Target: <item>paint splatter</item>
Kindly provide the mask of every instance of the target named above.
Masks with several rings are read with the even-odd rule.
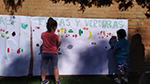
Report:
[[[41,55],[41,52],[39,52],[38,55]]]
[[[63,33],[64,29],[62,28],[60,29],[61,33],[61,39],[63,37]]]
[[[1,33],[1,37],[5,37],[5,34],[3,33]]]
[[[12,21],[11,24],[14,25],[14,21]]]
[[[36,29],[31,30],[34,32],[35,30]]]
[[[71,44],[67,46],[68,49],[72,49],[73,48],[73,44],[72,46]]]
[[[23,49],[21,49],[21,52],[23,52]]]
[[[83,35],[83,32],[80,28],[79,31],[79,35],[80,37],[82,33]]]
[[[76,33],[75,38],[77,38],[77,34]]]
[[[69,29],[68,33],[73,33],[72,29]]]
[[[58,28],[57,32],[59,33],[60,31]]]
[[[95,45],[96,45],[96,42],[93,42],[90,44]]]
[[[8,31],[6,31],[5,34],[8,34]]]
[[[9,39],[9,37],[5,38],[8,39]]]
[[[37,47],[39,47],[39,44],[36,44]]]
[[[5,32],[5,30],[2,31]]]
[[[28,24],[21,23],[21,27],[24,29],[26,29],[28,26]]]
[[[10,50],[11,49],[7,48],[7,53],[11,52],[10,51]]]
[[[17,51],[17,55],[18,54],[21,52],[20,47]]]
[[[19,36],[21,36],[21,33],[19,33]]]
[[[40,29],[40,27],[35,27],[38,29]]]
[[[58,55],[61,55],[63,53],[58,52]]]
[[[83,30],[88,30],[88,28],[84,27],[83,26]]]
[[[65,34],[67,30],[65,28],[64,32]]]
[[[12,36],[15,36],[16,35],[15,30],[12,34]]]

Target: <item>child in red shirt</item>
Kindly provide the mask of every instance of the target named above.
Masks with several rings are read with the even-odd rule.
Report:
[[[42,81],[41,84],[48,84],[49,82],[48,78],[47,80],[46,77],[46,71],[48,67],[48,63],[50,59],[52,62],[55,80],[55,84],[60,84],[59,77],[59,73],[57,63],[58,63],[58,59],[57,54],[58,54],[57,49],[60,45],[61,43],[59,40],[58,36],[54,33],[57,27],[57,23],[54,19],[50,17],[47,22],[46,28],[47,26],[47,31],[42,33],[41,36],[41,38],[43,41],[42,57],[41,66],[41,77]]]

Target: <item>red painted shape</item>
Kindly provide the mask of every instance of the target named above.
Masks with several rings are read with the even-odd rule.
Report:
[[[33,28],[33,33],[35,31]]]
[[[7,48],[7,53],[11,52],[10,51],[10,50],[11,49]]]
[[[40,29],[40,27],[35,27],[38,29]]]
[[[95,42],[90,43],[93,45],[94,43]]]
[[[5,30],[2,31],[5,32]]]
[[[57,32],[59,33],[60,31],[58,28]]]
[[[19,48],[17,51],[17,55],[18,54],[21,52]]]
[[[77,35],[75,35],[75,38],[77,38]]]
[[[74,37],[74,35],[71,36]]]
[[[65,37],[68,37],[68,35],[65,35]]]
[[[3,30],[1,29],[0,29],[1,32]]]

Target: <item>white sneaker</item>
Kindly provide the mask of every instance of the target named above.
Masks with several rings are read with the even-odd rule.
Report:
[[[126,82],[128,82],[128,78],[125,78],[124,76],[120,78]]]
[[[121,84],[121,79],[115,78],[114,80],[119,84]]]

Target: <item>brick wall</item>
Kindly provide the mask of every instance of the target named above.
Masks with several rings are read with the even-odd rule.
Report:
[[[127,3],[127,2],[123,4],[122,3],[121,1],[119,2],[108,0],[103,0],[97,5],[92,4],[90,8],[89,5],[90,7],[89,3],[87,6],[87,1],[93,1],[91,0],[79,0],[82,2],[78,2],[76,1],[75,4],[72,2],[76,0],[66,0],[61,1],[57,0],[19,0],[22,1],[19,6],[16,4],[18,0],[11,0],[15,2],[14,5],[13,5],[6,9],[5,7],[9,7],[8,4],[4,3],[4,1],[5,0],[0,0],[0,14],[4,15],[8,15],[12,14],[14,15],[33,16],[38,16],[45,17],[43,16],[50,17],[61,17],[80,18],[96,18],[100,19],[104,18],[105,19],[128,19],[128,38],[130,42],[130,64],[131,72],[141,72],[150,69],[150,19],[148,19],[147,14],[144,14],[149,10],[145,7],[142,8],[140,4],[142,4],[142,2],[138,2],[134,0],[131,2],[133,3]],[[30,73],[33,74],[31,73],[32,69],[32,63],[31,61]],[[55,3],[51,2],[53,1],[58,1]],[[66,2],[69,1],[71,2]],[[111,2],[106,2],[109,1]],[[15,10],[16,8],[16,12]]]

